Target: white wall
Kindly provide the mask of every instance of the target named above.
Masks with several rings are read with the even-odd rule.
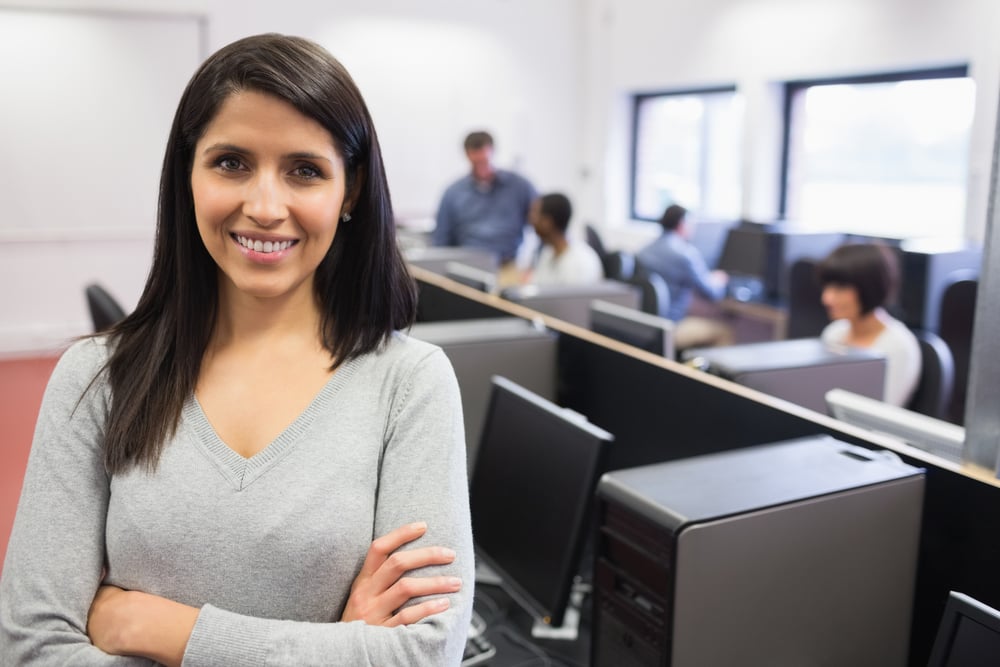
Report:
[[[656,232],[655,225],[627,225],[628,158],[631,93],[680,87],[736,83],[746,96],[746,128],[743,160],[744,216],[765,220],[777,211],[779,126],[778,82],[791,78],[843,75],[968,62],[979,91],[972,139],[966,227],[971,238],[983,237],[1000,74],[1000,5],[992,0],[413,0],[283,0],[0,0],[0,7],[61,8],[122,12],[204,15],[207,27],[204,49],[208,52],[249,33],[274,31],[298,34],[321,41],[352,71],[369,103],[381,137],[396,209],[401,218],[425,219],[431,216],[442,188],[466,169],[459,142],[468,130],[482,126],[496,133],[498,162],[522,170],[542,190],[566,190],[576,205],[575,223],[590,222],[618,233],[611,246],[635,246]],[[147,270],[152,228],[150,221],[122,229],[71,236],[21,230],[16,237],[0,235],[0,300],[9,305],[0,323],[0,353],[51,347],[89,327],[82,291],[85,279],[101,279],[128,309],[134,305]],[[95,228],[120,210],[113,198],[87,210],[66,209],[66,224]],[[65,165],[54,158],[60,179],[87,172],[87,164]],[[29,123],[20,134],[43,146],[47,128]],[[128,168],[157,175],[160,155],[143,162],[137,159]],[[32,57],[16,60],[24,73],[38,67]],[[150,120],[150,133],[166,135]],[[125,93],[115,104],[129,104]]]
[[[540,190],[564,190],[574,199],[582,189],[579,168],[581,8],[575,0],[421,0],[367,0],[363,2],[320,0],[249,1],[227,0],[0,0],[0,14],[17,6],[57,16],[67,9],[103,17],[141,17],[166,20],[175,14],[200,15],[206,19],[205,53],[241,37],[266,30],[306,36],[323,44],[348,67],[366,97],[378,128],[397,214],[404,219],[425,220],[433,216],[439,196],[448,183],[468,170],[460,144],[468,130],[484,128],[495,134],[498,164],[515,168],[531,178]],[[65,165],[58,148],[46,142],[52,134],[35,108],[21,108],[16,123],[10,123],[4,140],[23,141],[29,154],[50,156],[52,169],[46,171],[55,212],[19,220],[16,233],[0,234],[0,300],[9,305],[0,324],[0,354],[59,347],[67,338],[90,330],[82,289],[89,280],[99,280],[130,309],[136,303],[148,269],[154,223],[155,186],[170,118],[184,81],[164,83],[173,102],[162,104],[164,121],[134,111],[132,117],[147,121],[155,150],[123,145],[113,131],[89,125],[85,130],[102,134],[109,149],[132,151],[121,167],[148,176],[148,217],[125,214],[119,196],[93,196],[86,204],[59,200],[59,179],[91,179],[104,185],[116,176],[94,168],[84,155]],[[154,48],[141,55],[188,59],[188,77],[202,57],[191,43]],[[44,81],[51,73],[28,54],[11,60],[20,78]],[[139,57],[135,45],[110,35],[103,43],[125,63]],[[115,99],[95,94],[86,104],[110,104],[119,113],[134,103],[126,89]],[[44,45],[52,33],[27,34],[27,43]],[[47,228],[51,219],[60,219],[61,233]],[[135,188],[119,188],[120,198],[131,196]],[[76,148],[72,135],[61,142]]]
[[[646,0],[589,0],[586,39],[600,50],[601,76],[587,92],[587,127],[603,127],[585,147],[585,161],[595,168],[594,180],[604,184],[600,199],[587,213],[625,247],[636,245],[656,231],[654,225],[628,227],[629,96],[636,92],[713,85],[737,85],[746,97],[746,118],[743,164],[743,217],[762,220],[773,219],[777,211],[780,134],[780,82],[793,79],[849,75],[967,63],[977,84],[977,103],[970,154],[966,228],[968,237],[982,240],[986,219],[993,140],[1000,79],[1000,4],[993,0],[673,0],[665,3]]]

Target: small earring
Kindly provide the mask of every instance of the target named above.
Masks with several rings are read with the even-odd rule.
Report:
[[[346,223],[350,221],[353,217],[347,212],[343,212],[341,216],[341,221]]]

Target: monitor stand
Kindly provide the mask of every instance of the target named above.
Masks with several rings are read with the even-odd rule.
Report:
[[[593,589],[591,585],[577,578],[572,587],[569,600],[560,626],[555,626],[548,624],[537,618],[534,619],[531,634],[533,638],[574,641],[578,638],[582,604],[585,596]],[[475,571],[475,582],[479,584],[497,586],[502,586],[502,579],[498,573],[482,561],[477,560]]]
[[[539,619],[535,619],[531,633],[533,638],[574,641],[578,638],[582,604],[585,596],[592,589],[589,584],[578,581],[573,585],[567,607],[563,616],[563,623],[559,626],[554,626],[545,623]]]

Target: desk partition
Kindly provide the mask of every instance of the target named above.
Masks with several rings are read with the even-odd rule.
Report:
[[[416,271],[417,279],[515,317],[539,318],[558,336],[557,389],[556,402],[579,412],[616,437],[609,451],[609,469],[625,468],[821,434],[870,449],[892,450],[906,463],[927,470],[910,645],[910,665],[925,665],[950,590],[959,590],[991,606],[1000,608],[1000,482],[969,467],[963,467],[821,414],[602,337],[584,329],[458,286],[440,277]]]

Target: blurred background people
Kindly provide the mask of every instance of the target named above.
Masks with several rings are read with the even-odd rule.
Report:
[[[897,259],[890,248],[875,244],[845,244],[835,250],[818,265],[818,278],[822,288],[822,303],[832,321],[821,333],[821,338],[829,343],[869,349],[882,353],[886,358],[886,376],[883,401],[898,406],[905,406],[914,392],[921,376],[921,353],[917,338],[904,324],[890,315],[885,308],[895,295],[899,283]]]
[[[721,321],[702,317],[686,316],[695,291],[713,303],[725,297],[728,278],[726,272],[710,270],[700,252],[689,240],[689,229],[686,218],[688,212],[683,206],[672,204],[666,208],[660,220],[662,234],[638,253],[635,259],[646,269],[660,275],[668,285],[670,296],[670,307],[667,317],[676,323],[675,336],[675,346],[679,350],[693,347],[727,345],[732,344],[734,336],[730,327]]]
[[[469,133],[464,142],[464,150],[470,164],[470,173],[450,185],[443,194],[436,216],[436,225],[431,237],[433,246],[461,246],[487,249],[496,253],[503,268],[512,267],[522,243],[527,225],[530,205],[537,196],[536,189],[527,179],[514,172],[497,168],[493,163],[494,145],[492,136],[483,130]]]
[[[573,208],[568,198],[560,193],[549,193],[532,201],[529,213],[529,220],[542,245],[533,267],[524,274],[523,281],[538,284],[556,284],[561,285],[599,283],[604,277],[601,260],[594,249],[584,242],[574,241],[566,236]]]

